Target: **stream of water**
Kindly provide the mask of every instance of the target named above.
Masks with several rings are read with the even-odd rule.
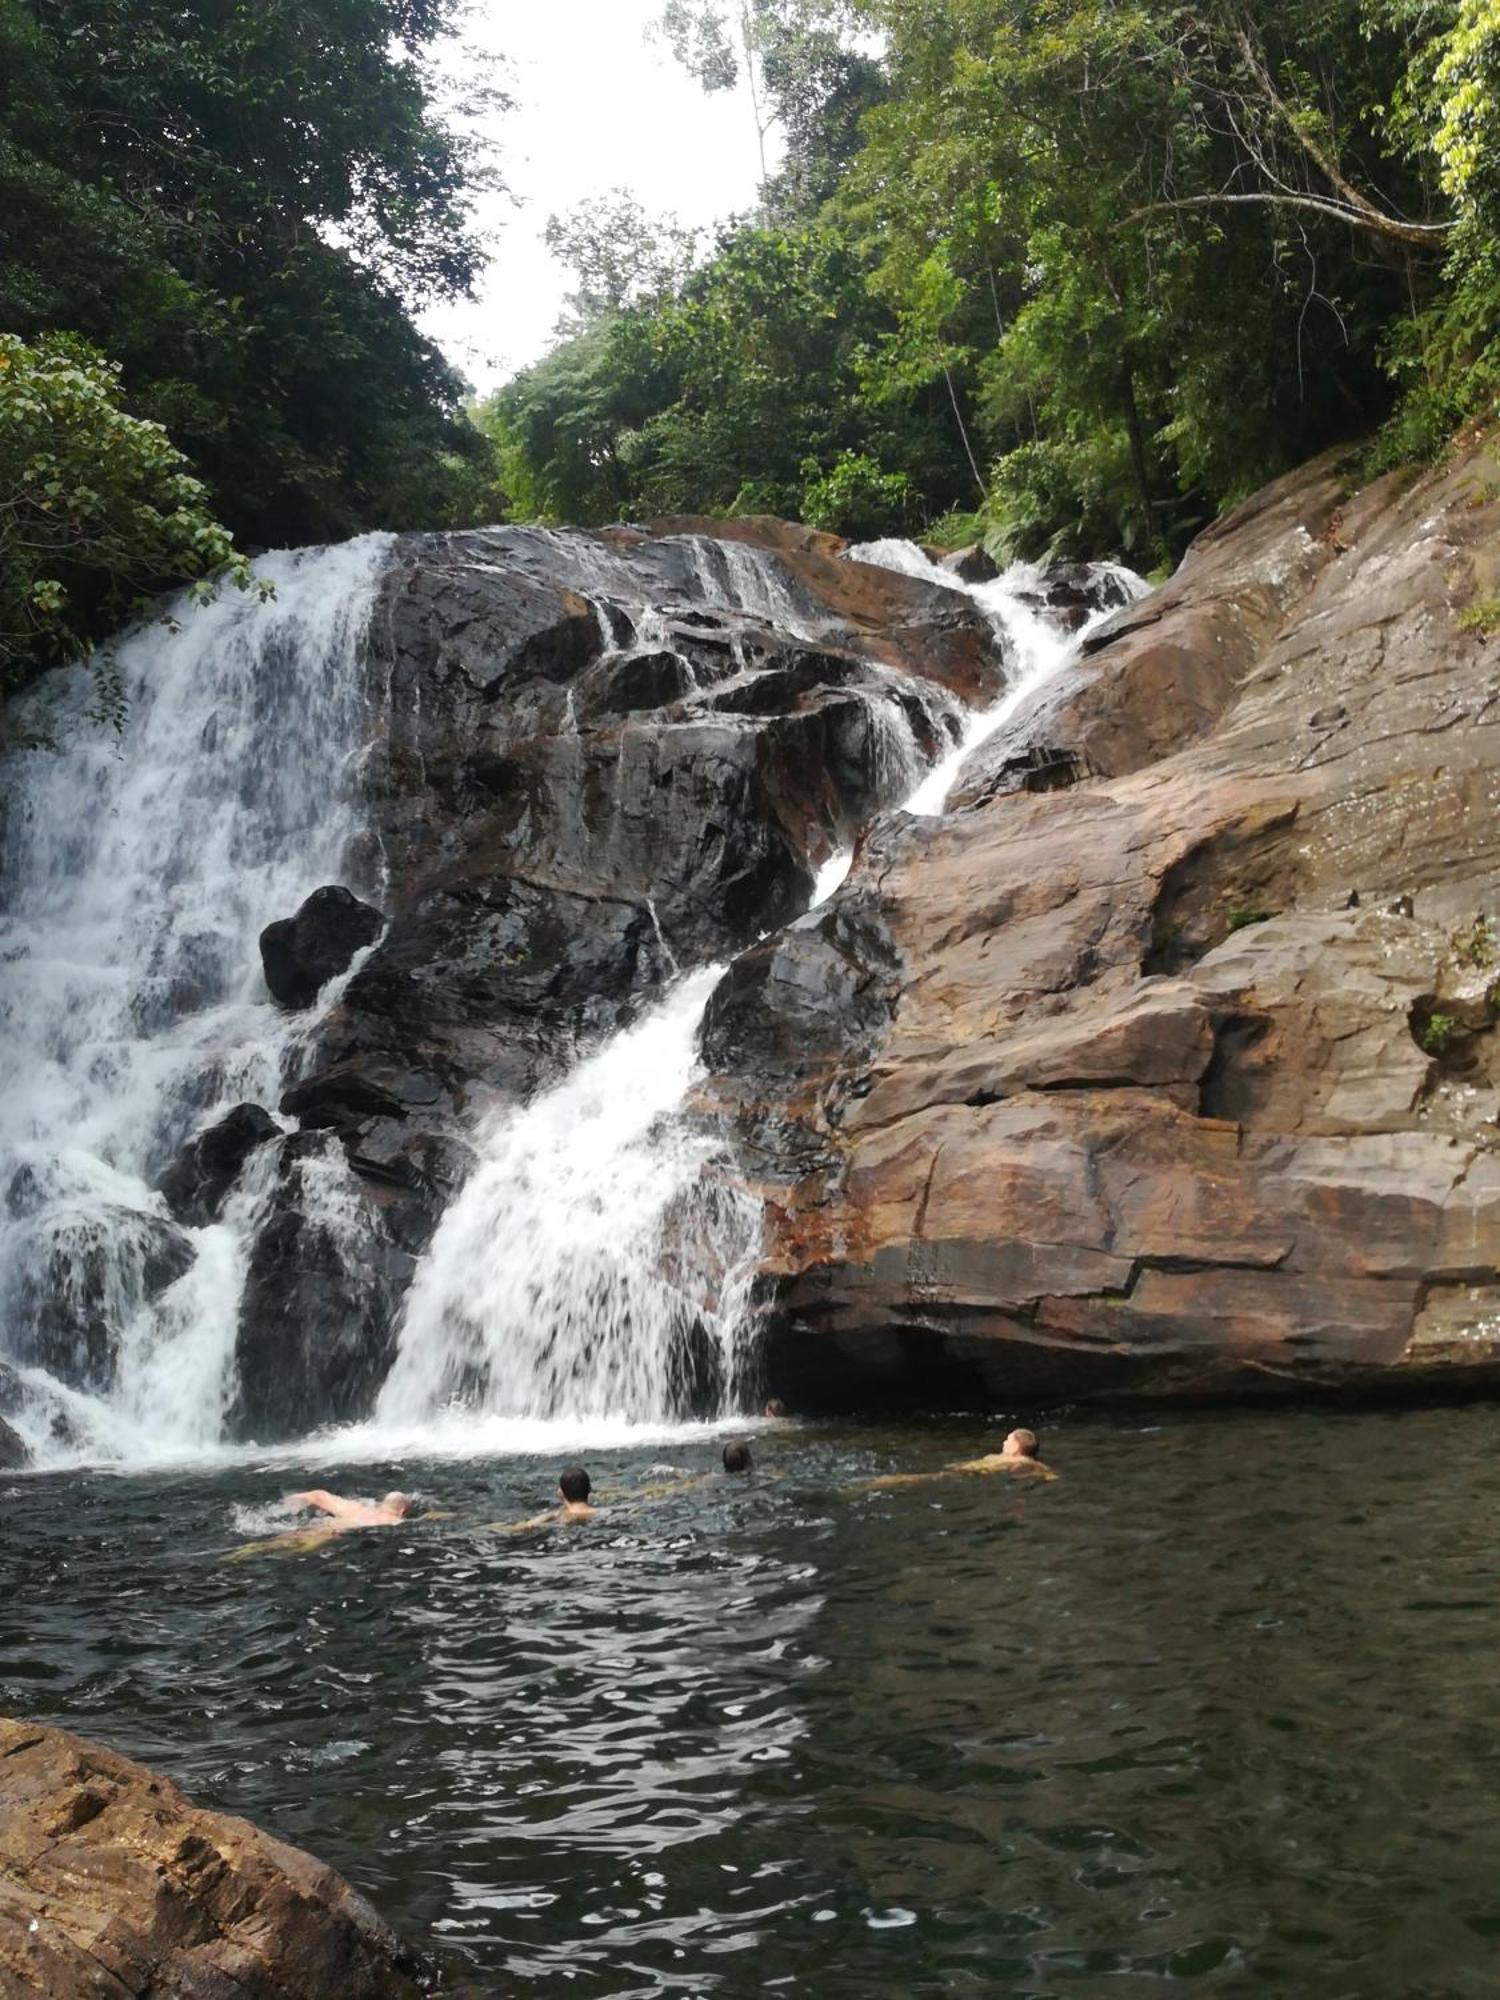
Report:
[[[752,1477],[717,1474],[718,1439],[699,1430],[591,1448],[586,1459],[609,1512],[584,1528],[496,1533],[546,1503],[560,1454],[351,1465],[318,1460],[129,1475],[83,1472],[0,1481],[0,1709],[81,1728],[334,1863],[417,1943],[433,1946],[484,2000],[567,1993],[616,2000],[789,1993],[827,2000],[1264,1994],[1285,2000],[1488,2000],[1500,1928],[1500,1731],[1489,1698],[1500,1634],[1491,1501],[1500,1512],[1500,1411],[1479,1408],[1394,1414],[1318,1411],[1057,1422],[1041,1434],[1058,1481],[1028,1489],[970,1477],[870,1492],[872,1475],[936,1469],[986,1442],[977,1429],[754,1429]],[[314,1552],[242,1552],[277,1526],[277,1494],[309,1480],[377,1493],[400,1480],[451,1517],[342,1538]]]

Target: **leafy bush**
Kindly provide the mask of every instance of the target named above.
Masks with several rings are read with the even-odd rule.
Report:
[[[845,450],[827,473],[811,477],[802,494],[802,517],[809,525],[862,541],[904,533],[914,517],[915,497],[910,479],[904,472],[888,473],[866,454]]]
[[[49,334],[30,346],[12,334],[0,334],[0,687],[17,684],[43,665],[88,654],[91,629],[100,614],[119,615],[140,592],[193,578],[207,591],[222,577],[245,589],[251,581],[250,565],[205,505],[205,489],[160,425],[127,414],[119,405],[119,370],[76,337]]]

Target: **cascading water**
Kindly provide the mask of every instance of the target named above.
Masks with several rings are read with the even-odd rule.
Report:
[[[248,1230],[261,1189],[253,1169],[219,1224],[180,1232],[152,1185],[188,1135],[240,1100],[275,1105],[316,1023],[272,1006],[261,983],[257,933],[323,883],[340,879],[360,822],[358,771],[372,732],[360,641],[390,538],[371,535],[335,548],[260,558],[256,571],[276,592],[271,602],[230,591],[126,637],[116,654],[127,705],[121,734],[87,721],[93,682],[81,668],[47,687],[38,718],[58,744],[7,758],[0,1055],[0,1358],[13,1366],[22,1394],[9,1419],[42,1463],[82,1453],[143,1458],[212,1445],[231,1389],[235,1331]]]
[[[400,1349],[379,1401],[376,1421],[400,1429],[456,1406],[481,1414],[567,1420],[611,1417],[634,1423],[731,1404],[740,1371],[744,1296],[759,1239],[759,1214],[753,1201],[705,1175],[713,1143],[682,1114],[689,1089],[700,1071],[695,1043],[702,1012],[724,968],[715,965],[688,976],[654,1009],[519,1112],[500,1115],[477,1139],[482,1161],[446,1214],[408,1298]]]
[[[990,582],[969,585],[934,562],[913,542],[887,539],[848,549],[846,558],[877,564],[943,587],[962,591],[978,605],[1007,642],[1015,663],[1015,672],[1002,698],[987,709],[971,712],[954,747],[927,772],[901,808],[910,815],[940,815],[960,769],[972,752],[1004,728],[1039,689],[1074,656],[1082,639],[1120,606],[1145,595],[1150,585],[1124,566],[1110,563],[1091,565],[1089,571],[1115,600],[1090,614],[1080,629],[1070,632],[1040,609],[1046,574],[1038,565],[1018,562]]]
[[[759,1242],[760,1220],[755,1203],[705,1173],[713,1143],[687,1115],[701,1019],[722,967],[684,978],[656,1008],[521,1112],[501,1114],[477,1139],[482,1162],[447,1213],[408,1296],[397,1358],[380,1398],[376,1421],[398,1435],[458,1411],[512,1419],[659,1421],[683,1406],[684,1377],[707,1378],[725,1407],[746,1367],[745,1310]],[[958,725],[953,749],[927,771],[896,689],[875,706],[873,748],[910,787],[902,811],[938,814],[965,755],[1004,723],[1071,654],[1078,641],[1027,603],[1041,572],[1019,565],[991,585],[967,586],[906,542],[853,548],[848,557],[891,567],[974,597],[991,620],[1016,672],[1002,700]],[[758,551],[694,540],[692,561],[706,593],[728,594],[765,620],[813,637],[784,580]],[[837,890],[851,863],[847,852],[825,862],[814,883],[814,908]],[[1119,571],[1120,601],[1144,588],[1128,571]]]
[[[389,538],[368,537],[339,549],[262,559],[273,603],[232,596],[131,636],[118,652],[129,705],[122,739],[87,726],[88,676],[63,677],[45,703],[60,749],[13,756],[7,774],[16,802],[6,836],[0,1184],[0,1409],[43,1464],[81,1457],[158,1458],[217,1446],[235,1383],[235,1339],[250,1250],[274,1192],[273,1148],[252,1157],[219,1222],[195,1231],[174,1226],[154,1185],[185,1139],[236,1102],[275,1104],[308,1057],[323,1014],[288,1016],[267,1000],[258,967],[257,933],[325,882],[345,879],[361,825],[360,762],[381,733],[362,643]],[[479,1164],[441,1221],[407,1295],[394,1363],[378,1399],[377,1432],[430,1443],[511,1426],[651,1424],[733,1406],[744,1382],[748,1292],[759,1245],[758,1206],[717,1170],[715,1138],[690,1112],[699,1025],[720,967],[684,976],[631,1026],[526,1105],[492,1114],[476,1135]],[[609,662],[677,646],[680,619],[718,624],[742,681],[763,670],[768,627],[816,649],[833,629],[774,555],[692,536],[657,542],[636,569],[610,543],[543,530],[505,530],[503,560],[582,589],[593,604]],[[871,796],[936,813],[964,753],[1006,721],[1075,643],[1034,606],[1035,572],[968,587],[906,543],[849,552],[973,597],[989,616],[1015,672],[1001,702],[973,717],[931,682],[866,664]],[[362,1199],[339,1146],[298,1155],[299,1200],[336,1260],[359,1264]],[[819,872],[814,901],[834,893],[849,864],[837,855]],[[324,1012],[348,977],[323,991]]]

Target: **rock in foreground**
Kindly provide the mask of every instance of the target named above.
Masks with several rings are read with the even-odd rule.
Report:
[[[100,1996],[100,2000],[411,2000],[434,1988],[420,1961],[337,1874],[304,1852],[278,1843],[242,1820],[197,1809],[173,1783],[81,1737],[36,1725],[0,1719],[0,1996]]]

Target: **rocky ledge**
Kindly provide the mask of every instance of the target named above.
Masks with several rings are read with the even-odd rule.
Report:
[[[197,1809],[174,1784],[100,1746],[63,1731],[0,1718],[0,1992],[9,1997],[97,1995],[102,2000],[410,2000],[435,1990],[429,1970],[339,1876],[307,1854],[273,1840],[242,1820]]]
[[[739,958],[709,1009],[707,1102],[734,1118],[771,1220],[766,1272],[771,1374],[803,1403],[1074,1398],[1500,1383],[1500,642],[1491,613],[1500,585],[1500,460],[1477,442],[1432,475],[1351,490],[1346,465],[1329,458],[1272,487],[1202,536],[1172,582],[1092,636],[1074,665],[970,763],[944,820],[883,822],[833,902]]]

